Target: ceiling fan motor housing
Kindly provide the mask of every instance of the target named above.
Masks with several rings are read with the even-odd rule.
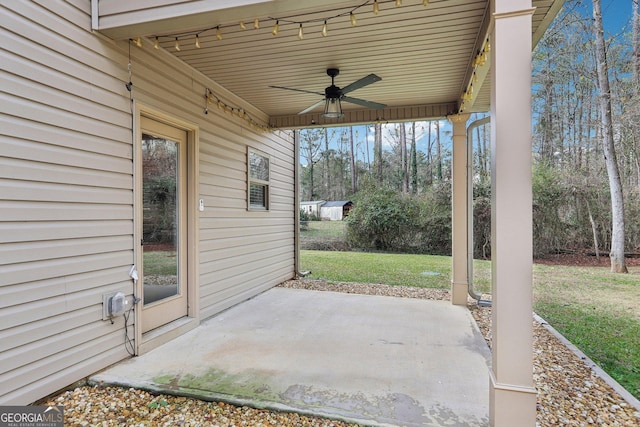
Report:
[[[332,85],[326,88],[325,89],[325,94],[326,98],[332,99],[341,98],[342,96],[342,92],[340,88],[335,85],[332,84]]]
[[[325,94],[326,98],[333,99],[341,98],[343,94],[340,88],[334,84],[334,79],[339,73],[339,69],[335,68],[328,68],[326,71],[331,78],[332,82],[331,86],[325,88]]]

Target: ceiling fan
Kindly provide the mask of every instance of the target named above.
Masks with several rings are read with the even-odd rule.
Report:
[[[331,78],[331,85],[325,88],[324,93],[278,86],[271,86],[269,87],[307,93],[316,94],[325,97],[297,114],[304,114],[309,112],[321,105],[325,104],[323,117],[328,118],[339,118],[343,116],[341,102],[343,101],[359,105],[373,109],[381,109],[386,107],[386,105],[379,103],[346,96],[346,94],[363,87],[381,80],[380,77],[372,73],[342,88],[335,85],[334,80],[339,73],[339,69],[335,68],[329,68],[325,71]]]

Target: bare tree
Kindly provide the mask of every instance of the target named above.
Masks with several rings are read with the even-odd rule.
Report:
[[[382,127],[380,122],[375,123],[374,148],[374,163],[377,167],[376,171],[378,183],[383,184],[383,173],[382,140]]]
[[[639,0],[632,0],[633,27],[632,28],[632,47],[633,81],[632,83],[633,87],[634,101],[631,105],[638,103],[640,99],[640,11]],[[636,171],[638,178],[638,184],[640,187],[640,140],[635,145],[635,161]],[[636,131],[637,127],[632,125],[632,136]],[[636,124],[638,122],[632,119],[632,123]]]
[[[367,171],[370,172],[371,170],[371,163],[369,151],[369,127],[368,125],[365,129],[365,146]]]
[[[612,229],[610,259],[612,272],[623,273],[628,272],[624,255],[625,231],[624,203],[622,185],[616,155],[614,143],[611,104],[611,92],[609,82],[605,43],[600,0],[593,0],[593,18],[595,38],[595,53],[596,57],[599,94],[599,106],[600,106],[603,148],[610,189],[612,216]]]
[[[639,0],[632,0],[633,25],[632,30],[632,47],[633,51],[632,55],[633,73],[633,81],[636,93],[640,92],[640,19]]]
[[[416,195],[418,184],[418,166],[417,157],[416,134],[416,129],[415,122],[412,122],[411,150],[410,156],[411,184],[411,193]]]
[[[475,126],[475,140],[477,143],[475,151],[476,153],[475,158],[477,161],[477,174],[483,180],[488,178],[489,163],[488,144],[489,134],[488,136],[489,126]],[[482,115],[476,114],[474,120],[479,120],[484,116]]]
[[[308,129],[299,133],[300,137],[300,149],[301,155],[306,161],[305,175],[307,179],[307,189],[302,188],[302,199],[313,200],[316,195],[316,189],[314,179],[314,172],[315,165],[323,154],[320,154],[320,146],[321,130],[315,129]]]
[[[356,171],[355,153],[354,144],[353,126],[350,126],[350,134],[349,138],[350,142],[350,159],[351,181],[351,194],[355,194],[357,190]]]
[[[325,127],[323,131],[324,135],[324,140],[325,148],[323,154],[324,159],[323,172],[323,184],[325,194],[325,198],[329,192],[331,188],[331,181],[330,164],[329,157],[330,153],[329,148],[329,140],[328,129]]]
[[[409,185],[408,162],[406,138],[406,130],[404,121],[398,125],[401,163],[402,190],[403,193],[409,193]]]
[[[435,122],[436,126],[436,144],[437,166],[436,173],[438,181],[443,181],[443,165],[442,152],[440,136],[440,121],[438,120]]]

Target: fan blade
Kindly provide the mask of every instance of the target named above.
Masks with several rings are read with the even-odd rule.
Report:
[[[386,105],[380,103],[369,101],[358,99],[359,98],[347,97],[346,96],[341,98],[344,101],[362,106],[373,109],[382,109],[386,107]]]
[[[303,114],[307,113],[311,111],[317,107],[325,103],[325,99],[324,99],[310,106],[298,113],[299,114]]]
[[[356,81],[341,89],[342,90],[342,94],[346,94],[350,92],[360,88],[376,82],[382,79],[380,77],[372,73]]]
[[[314,94],[322,96],[325,96],[325,94],[323,93],[305,90],[291,88],[276,86],[270,86],[268,87],[282,89],[300,92],[305,93]]]

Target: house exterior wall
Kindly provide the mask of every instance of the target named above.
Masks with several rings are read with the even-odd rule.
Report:
[[[121,291],[131,298],[134,286],[128,272],[134,262],[134,182],[133,169],[134,109],[124,83],[128,81],[128,42],[116,42],[91,31],[91,0],[2,2],[0,6],[2,60],[0,64],[0,343],[0,405],[30,403],[129,356],[124,345],[124,318],[118,316],[113,323],[102,320],[102,294]],[[199,138],[199,186],[195,194],[204,200],[205,210],[199,213],[199,274],[193,284],[199,287],[199,318],[205,318],[294,276],[294,158],[293,135],[282,132],[261,133],[251,130],[245,121],[212,108],[204,115],[204,95],[206,86],[227,102],[242,108],[257,119],[267,120],[261,113],[166,53],[147,42],[142,49],[131,44],[132,98],[135,104],[147,106],[197,125]],[[271,156],[270,211],[260,212],[247,211],[247,145]]]

